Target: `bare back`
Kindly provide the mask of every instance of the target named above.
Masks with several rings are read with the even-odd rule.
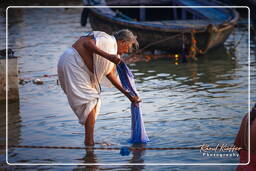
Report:
[[[93,41],[95,45],[96,43],[96,42],[93,38],[93,36],[82,36],[84,37],[79,37],[81,38],[77,40],[72,46],[72,47],[76,49],[80,56],[82,57],[85,64],[92,73],[94,73],[93,70],[94,72],[93,63],[93,52],[91,50],[84,47],[84,44],[89,41]]]

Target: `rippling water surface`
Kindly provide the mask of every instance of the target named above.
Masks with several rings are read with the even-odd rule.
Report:
[[[236,28],[223,47],[216,49],[195,63],[180,64],[175,65],[168,59],[164,59],[138,63],[129,65],[135,75],[137,88],[143,100],[142,109],[146,129],[151,141],[146,147],[193,147],[208,144],[215,146],[219,144],[225,144],[232,145],[242,118],[248,110],[248,49],[247,28]],[[44,85],[36,85],[31,82],[20,86],[20,104],[10,104],[9,121],[9,142],[18,145],[78,146],[83,147],[84,129],[78,122],[68,103],[67,99],[60,87],[56,84],[57,76],[56,66],[60,54],[82,35],[87,31],[91,30],[90,26],[84,28],[79,25],[81,9],[10,9],[9,28],[9,47],[13,49],[18,57],[19,77],[28,81],[39,78],[44,81]],[[35,149],[11,148],[8,154],[9,163],[142,163],[235,163],[239,162],[239,157],[206,157],[198,150],[156,150],[136,151],[127,156],[121,156],[118,151],[107,151],[97,150],[88,152],[81,150],[49,149]],[[101,98],[103,102],[100,114],[96,122],[95,131],[95,141],[100,143],[95,147],[102,147],[104,142],[111,144],[107,147],[115,147],[132,146],[126,142],[130,136],[131,121],[130,116],[130,103],[122,94],[115,89],[109,89],[105,88]],[[234,170],[235,166],[161,166],[162,170],[168,170],[172,169],[183,170],[190,168],[197,170],[203,169],[216,170]],[[96,170],[104,169],[109,170],[158,170],[156,166],[94,166],[89,169]],[[255,44],[251,43],[251,102],[256,100],[255,95]],[[233,43],[241,40],[234,55],[230,55],[229,50]],[[53,168],[61,170],[60,166],[30,166],[30,168]],[[4,36],[4,27],[1,27],[1,42],[5,41]],[[80,169],[85,166],[68,166],[67,169]],[[2,25],[5,18],[1,18]],[[3,153],[0,160],[4,160]],[[1,49],[5,47],[3,43]]]

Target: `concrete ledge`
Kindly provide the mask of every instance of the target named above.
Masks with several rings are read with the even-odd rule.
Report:
[[[8,100],[19,100],[19,89],[18,74],[17,61],[17,57],[13,57],[8,59]],[[0,101],[2,101],[6,99],[6,59],[4,58],[0,58],[0,96]]]

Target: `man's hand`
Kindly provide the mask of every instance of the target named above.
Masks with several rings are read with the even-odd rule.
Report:
[[[108,58],[109,60],[117,65],[118,64],[122,61],[121,60],[118,56],[119,55],[112,55],[110,54],[106,56],[107,60]]]
[[[138,96],[129,96],[129,100],[133,103],[138,103],[142,101]]]

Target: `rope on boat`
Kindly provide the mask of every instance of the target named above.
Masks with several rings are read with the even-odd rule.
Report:
[[[150,43],[143,48],[138,50],[131,54],[128,58],[141,53],[146,49],[153,45],[155,45],[164,42],[168,40],[173,39],[179,36],[181,36],[182,40],[182,61],[186,61],[188,60],[184,58],[189,58],[195,61],[197,60],[196,56],[198,53],[203,54],[204,52],[204,50],[199,50],[196,44],[197,42],[195,37],[195,33],[196,33],[195,29],[192,29],[191,33],[191,43],[188,54],[186,56],[185,53],[185,43],[186,37],[184,32],[182,32],[178,34],[168,37],[165,39],[158,40],[154,42]]]
[[[12,148],[29,148],[52,149],[77,149],[94,150],[121,150],[121,148],[117,147],[77,147],[59,146],[43,146],[25,145],[10,145],[7,147]],[[142,150],[194,150],[202,148],[200,147],[175,147],[163,148],[139,147],[125,147],[127,148],[131,151]],[[0,145],[1,148],[3,148],[6,146],[4,145]]]
[[[161,22],[163,25],[168,26],[180,26],[182,28],[187,29],[191,29],[191,28],[195,29],[199,29],[204,30],[201,28],[205,27],[205,24],[197,25],[199,24],[194,24],[180,23],[169,23],[167,24],[163,22]]]
[[[241,35],[239,40],[237,42],[236,39],[236,33],[234,30],[233,35],[233,42],[232,46],[228,49],[228,55],[234,57],[232,56],[237,56],[235,54],[237,46],[239,45],[241,41],[244,37],[246,32],[242,32],[244,33]]]
[[[141,49],[138,50],[133,53],[132,55],[141,53],[142,52],[146,49],[153,45],[161,43],[166,41],[177,37],[183,34],[183,32],[169,37],[168,37],[165,39],[158,40],[154,42],[150,43]]]

